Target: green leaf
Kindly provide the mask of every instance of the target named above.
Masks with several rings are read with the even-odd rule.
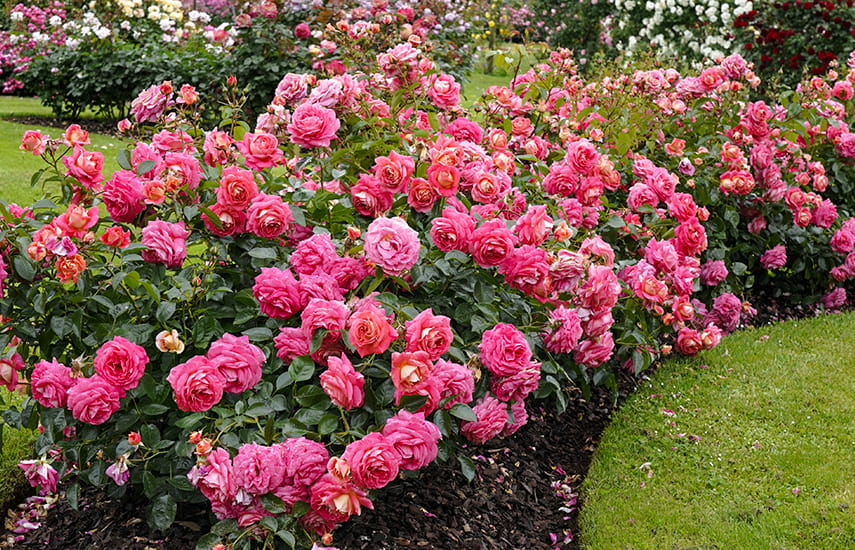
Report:
[[[137,168],[136,172],[139,177],[155,168],[156,162],[152,160],[146,160],[141,162]]]
[[[178,419],[175,423],[176,426],[183,429],[189,429],[195,427],[198,423],[204,419],[204,413],[197,412]]]
[[[209,533],[199,538],[195,546],[195,550],[211,550],[213,546],[220,543],[221,541],[220,537],[214,533]]]
[[[79,482],[75,480],[69,484],[66,488],[66,498],[69,504],[74,510],[78,510],[79,502],[79,497],[80,487]]]
[[[162,414],[168,411],[169,407],[161,404],[151,403],[140,407],[140,411],[144,414],[148,416],[157,416]]]
[[[117,151],[117,162],[120,167],[125,170],[129,170],[129,171],[133,169],[131,162],[131,151],[127,149],[121,149]]]
[[[293,517],[298,518],[306,514],[310,510],[310,506],[308,502],[302,501],[298,501],[293,504],[291,514]]]
[[[171,526],[175,519],[177,511],[177,504],[170,494],[164,494],[153,499],[147,519],[151,527],[162,531]]]
[[[35,278],[36,270],[35,265],[26,257],[22,255],[15,255],[12,261],[15,271],[19,276],[27,281],[31,281]]]
[[[293,203],[289,205],[292,215],[294,223],[301,226],[306,226],[306,221],[303,209]]]
[[[463,456],[458,456],[457,459],[461,467],[461,470],[465,478],[470,482],[475,478],[476,472],[476,467],[473,461],[469,457]]]
[[[293,534],[290,531],[280,530],[275,533],[281,539],[291,548],[295,548],[296,544],[296,540]]]
[[[744,274],[747,270],[747,265],[743,263],[739,262],[734,262],[731,266],[731,270],[735,275],[740,276]]]
[[[315,364],[310,356],[301,356],[295,358],[289,366],[287,371],[291,379],[295,382],[299,382],[306,381],[312,378],[315,370]]]
[[[457,403],[450,408],[450,414],[462,420],[469,421],[476,421],[477,417],[473,410],[469,405],[462,403]]]
[[[338,430],[339,424],[339,414],[330,413],[323,416],[318,423],[318,432],[322,435],[328,435],[333,433]]]
[[[156,311],[155,318],[161,323],[166,324],[170,321],[176,310],[176,304],[173,302],[161,302],[158,307]]]
[[[328,333],[327,329],[321,328],[316,330],[312,336],[310,347],[310,353],[314,353],[318,351],[322,344],[324,339]]]
[[[276,249],[268,247],[257,247],[249,250],[248,255],[251,257],[261,259],[276,259],[278,256]]]
[[[261,496],[261,502],[264,509],[272,514],[276,515],[285,513],[287,509],[283,500],[275,495],[269,493]]]
[[[248,336],[251,341],[258,341],[269,340],[273,337],[273,333],[271,329],[264,327],[255,327],[243,331],[242,334]]]
[[[140,434],[143,444],[150,448],[154,448],[159,443],[161,438],[159,429],[154,424],[146,424],[140,427]]]
[[[73,328],[73,322],[69,319],[65,317],[53,317],[50,321],[51,330],[56,334],[59,339],[61,339],[72,332]]]
[[[212,224],[218,229],[222,230],[223,228],[222,220],[209,208],[203,205],[199,205],[200,210],[205,216],[211,224]]]

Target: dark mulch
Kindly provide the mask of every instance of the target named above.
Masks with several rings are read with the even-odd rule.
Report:
[[[472,446],[467,450],[477,466],[477,477],[468,484],[456,463],[434,464],[423,470],[418,479],[399,479],[377,493],[373,500],[374,510],[367,510],[334,532],[334,544],[345,550],[404,550],[415,549],[456,550],[507,549],[548,550],[556,547],[551,534],[560,542],[576,533],[576,508],[571,495],[577,491],[590,463],[592,454],[613,409],[614,395],[603,389],[597,389],[589,403],[576,395],[566,413],[557,416],[544,411],[532,411],[529,423],[509,439],[499,439],[482,446]],[[41,527],[10,547],[26,550],[120,549],[125,550],[189,550],[195,548],[195,540],[211,525],[207,507],[190,507],[179,510],[180,523],[164,533],[152,533],[144,520],[144,505],[129,499],[113,500],[98,492],[88,491],[81,497],[84,505],[76,512],[62,499],[51,509]],[[635,385],[631,378],[623,377],[619,398],[625,397]],[[559,545],[565,549],[576,548],[574,541]]]

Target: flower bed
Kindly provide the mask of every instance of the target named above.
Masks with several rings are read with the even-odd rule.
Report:
[[[744,60],[732,55],[693,78],[662,69],[585,83],[568,53],[559,51],[507,87],[492,87],[471,113],[460,108],[459,84],[415,48],[422,40],[414,35],[352,71],[328,78],[288,73],[279,83],[272,101],[253,127],[241,118],[241,92],[232,78],[224,84],[229,104],[217,128],[202,129],[200,99],[193,86],[163,82],[140,93],[120,127],[130,135],[152,122],[157,133],[118,155],[122,170],[105,178],[101,153],[86,150],[88,135],[73,125],[58,140],[28,131],[21,147],[45,158],[49,168],[35,177],[61,180],[65,194],[25,208],[6,204],[2,210],[4,384],[31,394],[21,410],[7,409],[2,416],[9,425],[40,427],[36,459],[23,465],[32,484],[54,491],[60,481],[73,505],[82,483],[100,486],[115,496],[134,489],[148,497],[151,525],[163,529],[174,521],[177,502],[207,499],[220,522],[200,542],[201,547],[331,544],[333,527],[371,505],[371,492],[438,459],[458,461],[465,476],[472,478],[476,467],[460,448],[513,434],[527,419],[526,402],[536,399],[562,411],[571,388],[614,383],[618,368],[639,372],[673,349],[689,355],[714,346],[752,311],[736,294],[755,285],[772,285],[833,308],[847,300],[843,282],[855,276],[855,221],[850,220],[855,136],[845,126],[855,72],[816,81],[772,105],[747,100],[757,80]]]

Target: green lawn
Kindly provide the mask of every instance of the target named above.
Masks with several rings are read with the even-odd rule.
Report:
[[[582,492],[581,534],[586,547],[593,550],[634,549],[855,549],[855,466],[855,354],[855,314],[827,316],[736,333],[724,339],[720,346],[700,357],[666,362],[617,412],[598,449]]]

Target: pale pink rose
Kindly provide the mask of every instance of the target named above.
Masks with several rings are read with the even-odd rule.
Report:
[[[57,484],[59,480],[59,475],[56,469],[48,462],[44,458],[40,460],[33,459],[20,461],[17,466],[22,469],[27,480],[32,487],[41,487],[41,494],[55,494],[57,489]]]
[[[305,334],[309,335],[313,335],[315,331],[322,328],[327,330],[332,335],[339,336],[345,328],[347,320],[350,315],[350,310],[344,302],[339,300],[329,300],[314,298],[307,303],[301,314],[302,321],[301,327]]]
[[[446,252],[451,250],[468,251],[471,235],[475,228],[475,221],[473,217],[466,213],[460,212],[453,208],[445,208],[442,213],[441,217],[434,218],[431,222],[430,236],[435,246],[442,251]]]
[[[279,146],[277,138],[272,134],[264,132],[257,133],[246,133],[241,141],[236,142],[238,149],[244,156],[246,160],[245,165],[254,170],[259,171],[276,165],[280,163],[284,155]]]
[[[489,369],[495,376],[510,376],[525,368],[531,363],[532,351],[523,333],[513,325],[501,323],[484,332],[479,347],[481,363]]]
[[[40,132],[32,130],[27,130],[23,135],[21,144],[18,149],[30,152],[36,156],[40,156],[44,153],[49,137],[40,133]]]
[[[186,411],[199,412],[208,410],[220,402],[226,382],[219,370],[205,356],[194,356],[184,363],[179,364],[171,369],[167,379],[174,391],[176,403],[179,409]]]
[[[611,246],[598,235],[585,238],[582,242],[579,248],[579,253],[590,256],[593,261],[604,263],[608,267],[613,267],[615,260],[615,253]]]
[[[405,410],[401,410],[386,422],[382,432],[386,439],[394,448],[400,456],[400,469],[407,470],[416,470],[427,466],[436,459],[438,451],[437,443],[441,438],[440,430],[432,423],[426,420],[423,413],[411,413]]]
[[[218,369],[225,382],[223,391],[231,393],[241,393],[253,387],[260,381],[262,374],[262,366],[265,360],[264,354],[260,348],[250,343],[248,335],[237,337],[227,332],[219,339],[212,343],[206,355],[210,363]]]
[[[434,315],[431,308],[421,312],[411,320],[405,323],[406,331],[406,351],[426,351],[431,361],[435,361],[448,351],[453,341],[454,336],[450,326],[450,319],[442,315]]]
[[[445,74],[441,74],[434,77],[429,81],[427,91],[429,96],[440,109],[449,109],[458,106],[460,102],[460,85],[455,80],[453,76]]]
[[[395,329],[390,322],[389,318],[383,310],[371,304],[353,313],[348,320],[348,339],[361,358],[372,354],[379,354],[385,352],[398,335]]]
[[[26,366],[23,359],[19,353],[14,353],[8,358],[0,358],[0,384],[5,385],[9,391],[14,391],[18,384],[18,371],[22,370]]]
[[[778,269],[786,265],[787,259],[786,248],[782,245],[778,245],[765,251],[760,258],[760,262],[763,267],[770,270]]]
[[[475,444],[482,444],[500,434],[507,423],[509,417],[506,404],[489,395],[484,395],[473,408],[476,415],[476,421],[461,421],[460,432],[465,438]]]
[[[319,271],[327,271],[340,258],[337,254],[336,247],[328,234],[323,233],[313,235],[307,239],[301,241],[291,255],[290,260],[291,265],[296,272],[301,275],[312,275]]]
[[[440,359],[435,364],[431,376],[436,379],[440,390],[440,400],[449,399],[443,406],[445,409],[449,409],[458,403],[468,404],[472,401],[474,389],[474,377],[472,371],[464,365],[450,362]]]
[[[253,288],[253,293],[260,306],[261,312],[269,317],[287,319],[302,308],[303,304],[301,298],[299,283],[289,269],[284,270],[277,268],[262,268],[260,274],[256,276]]]
[[[32,397],[45,407],[66,407],[68,389],[75,384],[75,380],[71,377],[71,369],[59,363],[54,359],[50,362],[43,360],[38,362],[30,376]]]
[[[308,338],[301,328],[284,327],[280,329],[280,333],[274,338],[274,344],[277,350],[277,356],[287,364],[291,363],[293,359],[299,356],[308,355],[310,351],[310,342]]]
[[[120,336],[116,336],[110,341],[102,345],[97,351],[93,362],[95,371],[102,378],[120,390],[126,391],[136,387],[144,374],[149,359],[144,348]]]
[[[148,247],[142,251],[142,256],[145,261],[162,264],[170,269],[178,269],[182,266],[187,253],[187,239],[189,233],[183,222],[173,223],[160,220],[151,220],[142,231],[141,244]]]
[[[611,332],[606,332],[601,335],[596,337],[592,337],[581,341],[577,348],[574,358],[576,362],[589,368],[595,367],[604,363],[611,357],[614,346],[614,342]]]
[[[238,488],[242,489],[253,495],[262,495],[273,491],[282,484],[286,474],[285,466],[282,462],[282,452],[280,448],[260,445],[255,443],[248,443],[241,446],[232,462],[232,473],[234,481]]]
[[[498,398],[503,401],[515,401],[520,402],[537,389],[541,377],[540,363],[532,362],[525,368],[516,373],[511,376],[503,377],[496,377],[491,379],[490,391]]]
[[[275,93],[275,103],[286,105],[289,103],[296,102],[306,97],[308,91],[307,80],[307,75],[303,74],[288,73],[282,79],[277,86]]]
[[[382,434],[378,432],[372,432],[360,439],[349,444],[342,455],[342,459],[348,463],[354,484],[367,489],[376,489],[384,487],[398,475],[401,457],[391,442]]]
[[[105,379],[97,375],[90,378],[77,378],[75,383],[68,391],[68,407],[76,419],[94,425],[100,425],[107,421],[120,407],[121,390]]]
[[[292,114],[291,121],[287,129],[292,142],[305,147],[329,147],[332,140],[337,139],[336,133],[341,126],[334,110],[316,104],[306,103],[296,108]]]
[[[367,491],[352,483],[344,482],[329,474],[325,474],[310,487],[310,503],[311,509],[319,514],[324,518],[336,522],[343,522],[353,515],[360,515],[362,507],[373,509],[373,505],[367,497]]]
[[[582,335],[582,328],[580,319],[575,309],[571,309],[562,305],[555,309],[550,315],[549,328],[543,338],[547,350],[554,353],[569,353],[573,351]]]
[[[364,237],[364,248],[366,257],[380,267],[387,276],[399,276],[414,266],[418,260],[421,245],[417,232],[411,228],[403,218],[397,217],[393,218],[377,218],[369,225]]]
[[[495,219],[485,222],[472,232],[469,244],[469,250],[475,262],[484,267],[495,266],[502,263],[512,251],[517,239],[502,220]]]
[[[226,449],[219,447],[212,450],[205,458],[206,463],[194,466],[187,475],[191,483],[201,491],[203,495],[213,502],[226,503],[230,504],[234,499],[237,492],[237,488],[234,478],[232,461]]]
[[[103,168],[104,158],[103,153],[87,151],[79,145],[75,145],[71,156],[66,156],[62,158],[62,162],[68,170],[65,175],[73,177],[85,187],[90,190],[95,191],[99,191],[99,184],[103,181],[104,177],[102,172]]]
[[[710,260],[701,265],[700,276],[700,281],[703,285],[710,286],[715,286],[726,279],[729,274],[724,261],[720,260]]]
[[[248,207],[253,199],[258,193],[258,187],[255,181],[254,174],[250,171],[241,169],[235,166],[224,167],[217,191],[217,202],[225,206],[230,206],[237,209],[242,209]]]
[[[355,370],[351,362],[344,354],[339,357],[331,356],[327,359],[328,363],[328,369],[320,375],[320,384],[334,405],[346,410],[362,406],[364,399],[364,376]]]
[[[247,212],[247,230],[260,237],[267,238],[273,238],[278,237],[288,231],[293,220],[293,216],[289,205],[283,201],[280,196],[258,193],[252,200]]]

